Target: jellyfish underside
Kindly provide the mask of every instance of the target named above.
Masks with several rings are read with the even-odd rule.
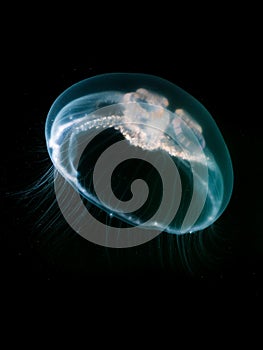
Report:
[[[160,78],[145,75],[111,74],[91,78],[74,85],[57,99],[51,109],[46,124],[46,135],[48,151],[55,168],[74,189],[80,194],[84,201],[103,211],[111,225],[117,225],[121,222],[122,227],[140,226],[146,229],[160,230],[175,234],[181,234],[202,230],[214,223],[226,208],[232,192],[233,178],[231,162],[224,140],[210,114],[198,101],[178,87]],[[147,196],[141,204],[138,178],[147,184]],[[106,153],[103,159],[110,162],[96,170],[96,164],[101,164],[101,157],[110,148],[113,153]],[[108,181],[112,190],[107,189],[104,194],[98,194],[96,188],[103,188]],[[124,144],[131,156],[127,160],[122,154]],[[176,168],[176,172],[170,172],[170,159]],[[122,148],[115,148],[114,154],[114,145],[122,141]],[[170,203],[163,197],[170,192]],[[115,168],[109,171],[111,161],[115,164]],[[163,202],[162,209],[154,216]]]

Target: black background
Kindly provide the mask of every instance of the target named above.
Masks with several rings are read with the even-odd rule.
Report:
[[[194,301],[209,301],[213,306],[230,301],[239,305],[259,303],[262,297],[263,269],[263,235],[261,221],[262,171],[260,161],[262,150],[262,140],[259,111],[255,109],[257,98],[257,89],[254,83],[258,76],[256,52],[240,21],[232,27],[230,18],[225,18],[223,29],[206,21],[203,29],[198,31],[195,26],[187,32],[174,30],[175,25],[166,26],[159,32],[160,27],[153,26],[153,30],[135,26],[134,30],[128,25],[109,29],[108,22],[104,22],[105,34],[101,35],[91,26],[72,29],[72,34],[68,25],[59,30],[46,32],[40,29],[34,33],[34,25],[26,26],[16,37],[15,45],[11,44],[4,57],[6,61],[3,66],[4,84],[7,95],[3,102],[6,109],[2,117],[4,124],[2,136],[3,161],[1,175],[4,203],[2,210],[3,229],[1,233],[1,272],[7,294],[24,291],[31,298],[37,294],[41,299],[54,292],[56,300],[61,298],[53,289],[73,291],[99,302],[113,294],[113,301],[120,300],[126,305],[126,300],[149,300],[157,297],[167,306],[171,300]],[[52,103],[63,90],[80,80],[99,74],[112,72],[128,72],[153,74],[173,82],[194,96],[210,111],[223,135],[232,157],[234,172],[234,189],[230,204],[218,222],[219,229],[227,239],[226,248],[227,252],[215,267],[203,266],[193,276],[181,268],[160,269],[159,257],[153,252],[150,269],[146,258],[141,259],[134,269],[130,266],[125,273],[127,262],[132,256],[114,256],[115,268],[109,269],[87,267],[87,262],[96,259],[97,248],[81,248],[81,243],[74,243],[74,253],[70,253],[70,245],[59,238],[60,253],[64,248],[67,253],[58,256],[51,240],[50,247],[52,254],[42,243],[42,239],[36,239],[33,235],[27,207],[15,197],[4,194],[16,192],[30,185],[50,163],[45,152],[44,128],[45,118]],[[92,254],[82,265],[79,254]],[[86,33],[80,41],[79,32]],[[32,214],[31,222],[37,218]]]

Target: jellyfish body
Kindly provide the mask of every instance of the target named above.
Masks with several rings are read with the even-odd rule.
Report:
[[[46,123],[46,141],[49,154],[57,173],[63,178],[71,191],[101,209],[111,218],[118,218],[123,224],[123,229],[135,237],[139,229],[140,238],[145,235],[145,239],[134,240],[126,246],[139,244],[152,238],[163,231],[174,234],[182,234],[202,230],[214,223],[226,208],[231,196],[233,184],[233,171],[229,153],[223,138],[214,120],[202,104],[179,87],[159,77],[142,74],[113,73],[96,76],[79,82],[69,88],[59,96],[50,109]],[[85,215],[83,211],[67,221],[79,232],[83,222],[79,217]],[[124,233],[119,228],[114,241]],[[78,221],[77,228],[73,222]],[[73,206],[67,203],[67,207]],[[79,205],[75,203],[74,208]]]

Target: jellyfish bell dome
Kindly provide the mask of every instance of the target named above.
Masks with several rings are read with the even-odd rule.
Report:
[[[182,234],[202,230],[214,223],[228,205],[233,187],[233,172],[230,156],[222,135],[211,115],[201,103],[178,86],[157,76],[131,73],[113,73],[95,76],[76,83],[63,92],[53,103],[47,117],[45,131],[47,148],[55,169],[75,191],[88,201],[107,213],[111,217],[117,218],[129,227],[137,227],[154,232],[153,236],[163,231],[174,234]]]

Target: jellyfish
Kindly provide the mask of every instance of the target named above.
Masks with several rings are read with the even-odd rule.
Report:
[[[151,240],[163,232],[173,235],[193,234],[210,226],[221,216],[230,201],[233,185],[233,171],[229,152],[222,136],[213,118],[204,106],[192,96],[176,85],[162,78],[152,75],[129,73],[111,73],[96,76],[83,80],[66,89],[55,101],[51,107],[46,120],[45,131],[47,149],[54,168],[54,187],[58,206],[65,219],[74,231],[89,241],[106,247],[119,248],[133,247]],[[93,215],[94,209],[103,214],[104,219],[100,220]]]

